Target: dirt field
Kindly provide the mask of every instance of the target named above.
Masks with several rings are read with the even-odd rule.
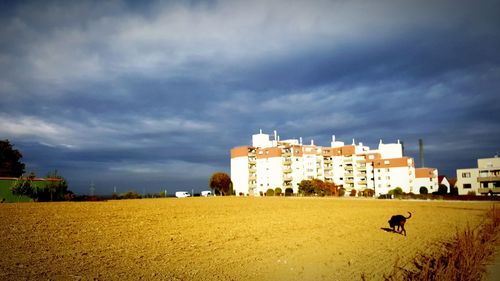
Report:
[[[483,213],[493,205],[487,202],[447,202],[321,198],[211,198],[125,200],[102,202],[32,203],[0,204],[0,280],[40,279],[67,280],[93,279],[108,280],[307,280],[360,280],[363,273],[368,280],[381,280],[383,274],[391,270],[396,260],[404,266],[420,251],[440,251],[435,242],[450,239],[460,229],[469,224],[474,227],[484,218]],[[407,223],[407,236],[391,233],[384,230],[391,215],[400,213],[407,215],[408,210],[414,215]]]

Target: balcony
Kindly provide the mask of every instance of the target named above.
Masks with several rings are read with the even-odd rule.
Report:
[[[332,160],[327,158],[325,158],[323,162],[326,164],[331,164],[332,162]]]
[[[479,188],[478,191],[480,194],[489,194],[491,191],[491,194],[500,194],[500,187],[496,187],[494,188]]]
[[[286,164],[291,164],[292,162],[291,158],[287,157],[288,158],[283,158],[283,163]]]
[[[256,163],[256,158],[254,157],[249,157],[248,159],[249,163]]]
[[[283,173],[291,173],[292,171],[291,167],[285,167],[287,166],[283,167]]]
[[[352,157],[347,157],[343,159],[343,162],[346,163],[352,162],[353,158],[352,160]]]
[[[477,181],[480,182],[491,182],[500,181],[500,175],[494,175],[490,176],[481,176],[477,178]]]

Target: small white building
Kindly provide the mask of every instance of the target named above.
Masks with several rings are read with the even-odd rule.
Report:
[[[430,194],[438,191],[439,185],[438,173],[437,169],[433,168],[427,168],[423,167],[425,168],[419,168],[415,169],[415,186],[416,192],[414,192],[420,194],[420,188],[423,187],[427,188],[428,193]],[[449,192],[449,190],[446,191]]]

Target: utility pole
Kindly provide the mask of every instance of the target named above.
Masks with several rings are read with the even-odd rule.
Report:
[[[90,189],[90,196],[94,196],[95,194],[95,186],[93,182],[93,181],[92,179],[90,186],[89,191]]]

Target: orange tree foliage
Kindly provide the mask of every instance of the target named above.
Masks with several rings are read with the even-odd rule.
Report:
[[[209,187],[213,189],[219,193],[221,195],[229,195],[232,193],[233,185],[230,176],[225,173],[221,172],[215,172],[210,178],[209,183]]]
[[[317,179],[313,179],[311,180],[303,180],[299,185],[299,193],[300,193],[307,196],[308,195],[327,196],[337,196],[339,195],[339,191],[338,186],[333,183],[329,182],[325,182],[321,180]]]

